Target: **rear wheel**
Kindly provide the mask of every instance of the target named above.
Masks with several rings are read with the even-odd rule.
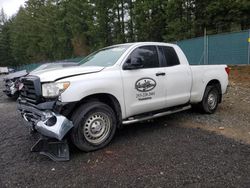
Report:
[[[214,85],[210,85],[206,87],[202,101],[199,105],[200,109],[204,112],[210,114],[214,113],[216,110],[218,105],[219,99],[220,95],[219,97],[219,92],[217,88],[218,87],[212,86]]]
[[[92,101],[94,102],[89,102],[81,106],[72,117],[74,128],[72,129],[71,136],[72,141],[76,147],[83,151],[91,151],[103,148],[112,140],[116,131],[116,127],[117,121],[113,110],[107,105],[103,103],[96,101]]]

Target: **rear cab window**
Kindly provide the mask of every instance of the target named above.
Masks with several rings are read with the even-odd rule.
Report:
[[[160,50],[162,53],[163,57],[165,61],[164,62],[164,66],[169,67],[173,66],[180,65],[180,62],[177,54],[174,48],[169,46],[161,46],[158,48],[162,49]]]

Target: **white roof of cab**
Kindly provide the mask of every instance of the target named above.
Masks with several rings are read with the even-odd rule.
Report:
[[[178,45],[171,43],[157,42],[136,42],[132,43],[125,43],[113,45],[111,46],[115,46],[128,45],[134,46],[145,45],[159,45],[170,46],[175,47],[173,46],[178,46]]]

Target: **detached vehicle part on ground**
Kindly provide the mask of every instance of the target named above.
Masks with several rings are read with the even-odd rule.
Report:
[[[190,66],[185,55],[177,45],[164,43],[145,42],[141,43],[131,43],[112,46],[97,51],[85,58],[83,64],[78,67],[67,68],[40,72],[28,76],[22,79],[23,86],[20,97],[18,101],[18,108],[23,118],[30,123],[30,127],[38,132],[42,136],[32,149],[48,156],[52,159],[58,161],[69,160],[69,151],[67,140],[70,139],[75,146],[81,150],[87,152],[97,150],[106,146],[113,138],[117,129],[124,125],[159,117],[188,109],[193,105],[197,106],[204,112],[209,114],[214,113],[218,105],[222,100],[222,96],[226,91],[228,83],[228,76],[229,70],[226,65],[216,65]]]
[[[18,71],[10,74],[6,76],[3,78],[5,85],[5,87],[3,91],[8,97],[15,99],[17,99],[19,95],[19,91],[21,87],[20,84],[21,84],[20,79],[20,78],[25,76],[29,74],[26,70],[21,70],[23,71]],[[49,63],[43,64],[35,69],[30,73],[35,74],[35,72],[51,69],[66,67],[72,66],[76,66],[77,64],[78,63],[68,62],[59,62],[55,63]]]

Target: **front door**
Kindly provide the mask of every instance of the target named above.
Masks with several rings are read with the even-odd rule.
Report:
[[[140,60],[140,64],[142,64],[142,66],[129,70],[122,69],[122,76],[123,82],[125,103],[126,109],[126,114],[128,117],[132,116],[146,112],[157,110],[166,107],[166,90],[164,82],[165,78],[165,67],[160,67],[158,54],[156,46],[142,46],[135,49],[129,56],[125,63],[129,62],[130,63],[136,60]]]

